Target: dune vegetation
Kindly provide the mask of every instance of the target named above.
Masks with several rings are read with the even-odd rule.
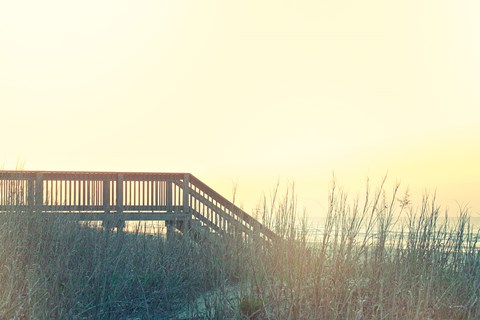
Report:
[[[360,199],[351,199],[333,184],[329,197],[329,203],[321,232],[311,233],[307,219],[297,214],[295,195],[291,187],[281,195],[263,199],[255,212],[256,216],[281,236],[281,240],[268,244],[212,234],[200,239],[186,234],[167,239],[161,234],[148,234],[140,226],[132,232],[122,232],[66,221],[61,218],[12,213],[0,215],[0,319],[475,319],[480,317],[480,229],[472,227],[467,210],[460,209],[452,219],[436,205],[434,197],[425,196],[419,205],[412,204],[407,196],[398,195],[398,187],[387,193],[382,185],[373,192],[368,188]]]

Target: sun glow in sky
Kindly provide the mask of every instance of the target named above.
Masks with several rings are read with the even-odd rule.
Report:
[[[237,200],[249,212],[264,191],[268,194],[277,179],[295,181],[300,205],[314,215],[323,210],[332,171],[351,194],[362,191],[366,176],[377,182],[387,172],[391,182],[399,181],[419,198],[425,189],[437,192],[439,203],[456,211],[457,203],[471,207],[473,215],[480,216],[480,9],[480,1],[409,0],[405,1],[209,1],[46,1],[1,1],[0,7],[0,165],[12,170],[19,160],[30,170],[168,171],[191,172],[230,199],[234,182],[238,183]]]

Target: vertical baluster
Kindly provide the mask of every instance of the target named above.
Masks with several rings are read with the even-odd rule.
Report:
[[[46,182],[46,204],[47,206],[51,206],[53,202],[52,197],[52,188],[53,180],[49,180],[47,181]]]
[[[131,191],[130,189],[131,195],[130,193],[131,199],[131,205],[134,206],[135,206],[135,181],[132,180],[130,183],[130,185]]]
[[[91,211],[92,199],[92,184],[91,186],[92,181],[89,179],[87,180],[86,181],[86,199],[85,210]]]
[[[135,181],[132,180],[131,183],[131,196],[132,206],[135,206],[135,191],[136,187],[135,185]]]
[[[131,206],[135,205],[133,204],[134,202],[134,187],[132,179],[130,182],[129,180],[129,205]]]
[[[103,188],[103,184],[102,181],[99,180],[97,183],[97,199],[98,203],[97,204],[99,208],[101,208],[103,203],[103,196],[102,192]]]
[[[207,208],[209,214],[209,218],[210,220],[214,219],[215,221],[214,223],[216,224],[215,216],[213,210],[211,208]],[[209,203],[211,203],[211,201],[210,197],[207,196],[205,197]],[[205,192],[204,195],[205,196]]]
[[[54,204],[57,208],[58,206],[58,184],[59,180],[57,179],[55,180],[54,181],[54,193],[53,198]]]
[[[147,180],[148,197],[148,207],[149,205],[152,209],[153,208],[152,193],[153,188],[152,183],[152,182],[150,179],[148,182]]]
[[[64,190],[63,185],[63,178],[60,178],[59,181],[59,185],[58,202],[60,207],[63,211],[64,202],[63,204],[63,194]]]
[[[147,206],[151,206],[151,181],[147,180],[146,183],[147,194],[146,197]]]
[[[100,209],[102,202],[103,204],[103,199],[100,197],[102,197],[101,192],[101,181],[99,180],[97,181],[96,182],[96,204]]]
[[[79,210],[81,210],[85,205],[85,178],[82,178],[84,179],[80,180],[80,206]]]
[[[68,203],[68,181],[67,181],[65,176],[63,176],[62,179],[62,201],[64,209],[65,210],[66,210]]]
[[[62,177],[61,184],[61,190],[62,188],[61,197],[61,203],[63,210],[65,210],[66,202],[66,188],[67,188],[65,179],[66,178]]]
[[[3,195],[3,203],[6,207],[8,205],[7,194],[8,182],[9,181],[5,180],[3,182],[3,191],[2,189]]]
[[[83,185],[83,181],[80,176],[79,179],[77,181],[78,194],[77,203],[77,207],[76,209],[77,211],[80,210],[80,207],[82,203],[83,197],[82,189]]]
[[[69,184],[67,179],[65,176],[64,185],[64,203],[65,209],[66,209],[68,205],[69,193]]]
[[[92,182],[93,194],[93,201],[92,205],[96,207],[95,208],[97,207],[98,200],[97,196],[98,198],[97,184],[97,180],[95,180]]]
[[[168,206],[167,205],[167,181],[162,181],[161,183],[162,193],[160,194],[161,196],[161,201],[162,205]]]
[[[143,201],[143,206],[147,205],[148,197],[148,190],[147,192],[148,185],[146,180],[145,179],[142,183],[143,187],[142,195]]]
[[[97,205],[98,207],[98,182],[97,180],[93,180],[92,183],[92,187],[93,199],[92,206],[96,207],[95,208],[95,210],[98,210]]]
[[[65,176],[65,200],[64,198],[65,206],[65,210],[68,209],[68,208],[70,204],[70,181],[69,181],[67,176]]]
[[[91,204],[92,208],[96,206],[96,182],[97,181],[93,180],[91,182]]]
[[[153,181],[152,179],[151,183],[152,187],[152,209],[156,207],[156,196],[157,188],[156,184],[157,186],[157,181]]]
[[[56,206],[60,209],[59,210],[61,209],[60,198],[60,188],[61,182],[60,177],[58,180],[57,178],[56,185],[55,202]]]
[[[47,208],[51,206],[51,200],[50,202],[51,196],[51,190],[52,180],[46,180],[45,183],[45,190],[44,194],[45,198],[45,205]]]
[[[80,179],[79,185],[80,183],[80,197],[79,210],[80,210],[84,207],[85,203],[85,185],[86,181],[84,176],[81,181]]]
[[[131,180],[133,181],[130,181],[130,204],[131,206],[135,206],[135,181]]]
[[[140,209],[143,204],[143,181],[139,180],[138,183],[138,202],[140,207]]]
[[[157,181],[157,187],[158,185],[157,193],[157,197],[158,203],[157,201],[158,206],[162,206],[164,203],[163,201],[162,203],[163,189],[163,182],[161,181]]]
[[[126,203],[129,207],[131,204],[131,181],[127,181],[125,182],[126,192]]]
[[[145,195],[145,203],[148,207],[149,203],[149,181],[147,181],[149,180],[145,181],[145,191],[144,189]]]
[[[158,206],[158,181],[156,180],[152,182],[153,186],[153,204],[154,208],[157,208]]]
[[[77,199],[78,201],[77,193],[78,189],[77,188],[77,182],[78,182],[77,180],[73,180],[73,203],[74,209],[73,207],[74,211],[77,205]]]
[[[183,181],[184,182],[183,187],[183,213],[189,213],[190,205],[189,200],[190,202],[190,196],[189,198],[190,191],[189,193],[190,188],[189,179],[189,175],[185,173]]]
[[[178,185],[175,186],[176,194],[176,203],[175,203],[177,207],[177,211],[180,204],[181,204],[180,200],[181,198],[181,194],[180,196],[181,191],[179,187],[178,186]]]
[[[161,181],[160,184],[161,189],[160,198],[160,203],[163,205],[167,206],[166,195],[166,181]]]
[[[52,188],[51,193],[52,193],[51,197],[52,205],[55,206],[55,210],[58,210],[58,207],[56,206],[57,198],[57,188],[56,188],[58,180],[56,179],[52,179]]]
[[[207,219],[211,220],[210,217],[208,217],[209,213],[207,212],[205,212],[205,204],[202,202],[201,204],[202,216],[207,217],[209,218]]]
[[[57,210],[59,209],[57,205],[58,196],[57,191],[58,193],[57,183],[58,185],[58,178],[54,178],[56,179],[52,179],[52,185],[51,196],[52,206],[54,206],[56,211]]]
[[[79,210],[85,210],[86,204],[86,177],[83,177],[81,181],[80,179],[81,198],[80,202],[80,206]]]
[[[73,204],[72,197],[73,199],[73,187],[72,182],[69,178],[68,181],[68,207],[70,211]]]
[[[131,182],[130,180],[130,192],[131,202],[131,206],[134,206],[135,204],[135,184],[133,183],[136,183],[132,180]]]
[[[143,196],[143,181],[139,180],[138,183],[138,201],[140,206],[144,205],[143,204],[142,198]]]
[[[164,204],[166,207],[166,181],[159,181],[159,204],[163,206]]]
[[[166,182],[164,181],[159,181],[159,205],[166,206]]]
[[[156,181],[152,180],[151,181],[151,201],[152,209],[156,208],[155,207],[156,190]]]
[[[133,185],[133,181],[129,181],[129,188],[130,206],[133,206],[133,191],[134,187]]]
[[[134,205],[137,206],[138,206],[137,200],[138,198],[138,193],[137,191],[138,187],[137,185],[138,181],[134,181]]]
[[[116,203],[116,182],[114,178],[113,180],[109,182],[110,184],[110,202],[111,206],[114,206]]]

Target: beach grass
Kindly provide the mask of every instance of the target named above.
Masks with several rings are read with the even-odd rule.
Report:
[[[297,213],[296,198],[293,186],[260,201],[255,215],[282,238],[271,245],[229,237],[209,236],[200,239],[180,234],[168,240],[161,234],[148,234],[140,227],[130,232],[120,232],[64,220],[60,217],[49,217],[13,212],[0,216],[0,319],[262,319],[475,319],[480,317],[480,231],[470,223],[469,212],[461,207],[452,219],[436,205],[434,196],[425,196],[419,205],[412,204],[407,194],[400,195],[398,186],[387,192],[383,181],[374,192],[368,187],[362,197],[352,199],[333,183],[321,232],[312,233],[305,215]]]

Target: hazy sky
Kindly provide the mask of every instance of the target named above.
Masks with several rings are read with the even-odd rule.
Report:
[[[232,182],[238,182],[237,200],[250,210],[264,191],[268,193],[278,178],[296,182],[300,205],[315,214],[323,209],[332,173],[353,194],[361,190],[367,175],[375,182],[388,171],[390,186],[398,179],[419,198],[424,189],[437,190],[439,202],[456,211],[456,202],[472,207],[472,213],[480,216],[480,18],[480,1],[470,1],[379,1],[299,0],[277,1],[59,1],[0,1],[0,165],[12,170],[18,161],[26,162],[25,169],[36,170],[178,171],[192,173],[231,199]]]

